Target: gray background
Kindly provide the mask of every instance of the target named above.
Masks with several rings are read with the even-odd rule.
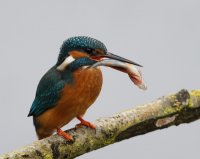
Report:
[[[200,88],[200,74],[199,76],[200,60],[200,1],[196,0],[117,0],[94,0],[52,1],[48,0],[40,1],[17,0],[19,1],[0,0],[0,7],[0,84],[0,153],[4,153],[25,145],[34,141],[36,137],[32,123],[32,118],[26,118],[35,95],[36,88],[40,78],[56,61],[60,46],[66,38],[77,35],[86,35],[99,39],[105,43],[109,51],[122,56],[133,60],[144,65],[143,72],[148,88],[145,92],[137,89],[126,75],[108,68],[103,68],[104,79],[104,83],[102,91],[98,99],[95,103],[88,111],[85,117],[88,120],[93,121],[100,117],[105,117],[113,114],[125,109],[154,100],[158,97],[177,91],[183,88],[191,90]],[[154,132],[127,140],[84,155],[78,158],[93,158],[97,159],[104,158],[150,158],[159,159],[180,158],[185,159],[191,157],[194,159],[199,157],[200,135],[199,121],[187,125],[183,125]],[[74,119],[66,128],[73,127],[78,121]]]

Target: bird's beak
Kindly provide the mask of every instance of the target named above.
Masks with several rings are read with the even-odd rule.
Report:
[[[103,55],[98,56],[98,62],[97,62],[93,65],[91,67],[105,66],[110,67],[128,74],[130,78],[133,82],[136,85],[140,88],[145,90],[146,89],[147,89],[146,85],[144,83],[144,79],[143,81],[142,75],[140,71],[136,66],[142,67],[141,65],[137,63],[122,57],[115,55],[111,53],[107,53],[109,54]]]
[[[119,56],[111,53],[107,53],[107,54],[102,56],[105,58],[114,59],[115,60],[123,62],[128,63],[141,67],[143,67],[143,66],[133,61],[127,59]]]

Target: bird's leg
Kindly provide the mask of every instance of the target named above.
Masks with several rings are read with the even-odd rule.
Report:
[[[80,120],[81,123],[76,125],[77,126],[82,126],[83,125],[90,128],[95,129],[96,129],[96,126],[93,124],[89,122],[84,120],[82,117],[78,116],[77,115],[77,119]]]
[[[69,141],[73,141],[73,140],[72,136],[71,136],[67,133],[63,131],[59,128],[57,128],[57,133],[58,135],[63,137],[67,140]]]

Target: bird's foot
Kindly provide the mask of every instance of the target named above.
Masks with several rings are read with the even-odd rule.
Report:
[[[78,117],[76,118],[82,122],[76,125],[77,127],[81,126],[85,126],[93,129],[96,129],[96,126],[93,124],[87,121],[85,121],[82,117]]]
[[[63,131],[59,128],[57,128],[57,133],[58,135],[63,137],[67,140],[69,141],[73,141],[75,139],[71,138],[73,137],[71,136],[67,133]]]

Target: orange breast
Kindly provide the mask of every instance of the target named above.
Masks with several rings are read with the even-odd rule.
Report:
[[[37,118],[37,121],[44,127],[49,130],[52,129],[52,130],[58,127],[62,127],[63,126],[73,119],[74,117],[78,116],[82,116],[86,111],[90,105],[94,103],[100,92],[102,84],[102,74],[100,69],[96,68],[92,68],[86,69],[88,68],[84,69],[80,69],[74,72],[73,76],[74,80],[73,84],[67,85],[64,88],[61,94],[61,98],[55,107],[46,111]]]

